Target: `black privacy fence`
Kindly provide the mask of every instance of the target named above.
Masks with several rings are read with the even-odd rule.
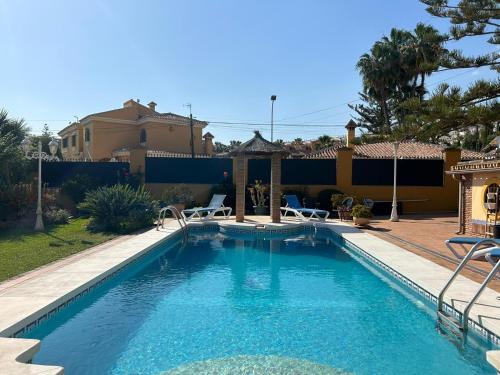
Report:
[[[443,186],[444,170],[444,160],[418,160],[402,159],[397,161],[397,185],[402,186]],[[352,159],[352,185],[393,185],[393,177],[394,163],[393,159]]]
[[[232,180],[232,159],[226,158],[162,158],[152,157],[145,160],[145,183],[180,183],[203,184],[218,184]]]
[[[112,185],[117,183],[123,179],[123,176],[129,173],[129,163],[121,162],[42,162],[42,181],[52,187],[59,187],[64,182],[72,178],[76,175],[87,175],[91,177],[100,184],[105,185]]]
[[[282,159],[281,182],[284,185],[336,185],[336,159]],[[270,183],[270,159],[250,159],[248,162],[248,182],[252,183],[256,180],[261,180],[265,183]]]

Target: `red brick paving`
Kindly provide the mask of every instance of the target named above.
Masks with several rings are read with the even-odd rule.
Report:
[[[455,257],[444,244],[445,240],[456,235],[458,228],[457,219],[456,215],[445,214],[437,215],[405,215],[401,217],[399,222],[392,222],[385,218],[374,218],[370,224],[370,228],[366,229],[368,233],[370,233],[445,267],[454,270],[457,265],[457,261]],[[483,281],[485,276],[478,271],[471,269],[464,269],[461,274],[479,283]],[[473,267],[488,272],[491,270],[491,265],[487,262],[483,260],[472,260],[468,263]],[[489,287],[500,292],[500,280],[498,279],[491,282]]]

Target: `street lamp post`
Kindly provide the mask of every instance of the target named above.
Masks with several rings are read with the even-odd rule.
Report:
[[[397,211],[397,153],[399,145],[399,141],[398,143],[397,141],[393,143],[394,151],[394,171],[393,176],[394,174],[393,185],[393,194],[392,209],[390,219],[390,221],[394,222],[398,222],[399,220],[398,214]]]
[[[271,109],[271,142],[273,142],[273,117],[274,103],[277,97],[276,95],[272,95],[271,98],[271,104],[272,102]]]
[[[36,214],[35,231],[44,231],[43,214],[41,201],[42,189],[42,158],[43,160],[52,161],[50,160],[58,161],[59,159],[55,154],[57,153],[58,145],[57,141],[53,139],[49,142],[49,149],[51,154],[50,156],[43,152],[42,151],[42,143],[40,140],[38,143],[38,151],[34,151],[30,153],[31,149],[31,142],[27,137],[21,142],[21,146],[25,154],[26,158],[31,159],[38,159],[38,190],[37,205]]]

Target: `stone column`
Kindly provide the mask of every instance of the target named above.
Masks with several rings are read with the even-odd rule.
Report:
[[[281,154],[273,154],[271,158],[271,193],[270,197],[271,215],[271,219],[273,223],[279,223],[281,214],[280,215],[281,195]]]
[[[244,222],[245,204],[245,182],[246,178],[245,173],[245,159],[243,155],[238,155],[235,160],[235,172],[236,194],[236,222]]]
[[[342,147],[337,150],[336,171],[336,184],[339,190],[345,194],[349,195],[353,194],[352,183],[352,161],[354,149],[346,147]]]

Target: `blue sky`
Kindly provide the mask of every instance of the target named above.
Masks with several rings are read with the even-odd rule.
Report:
[[[298,137],[310,139],[322,134],[340,135],[352,114],[346,104],[357,99],[361,84],[355,65],[360,55],[367,51],[376,40],[389,33],[392,27],[412,29],[420,20],[444,31],[448,29],[447,21],[432,17],[418,0],[298,1],[287,0],[277,1],[184,0],[170,1],[37,1],[5,0],[0,3],[0,38],[3,56],[0,60],[0,107],[6,108],[12,116],[24,118],[35,133],[39,132],[45,122],[55,132],[78,116],[120,107],[129,98],[139,98],[144,104],[154,99],[159,111],[187,114],[184,103],[191,102],[194,116],[206,121],[270,123],[270,94],[278,95],[275,107],[275,138],[292,139]],[[269,138],[269,126],[211,124],[207,129],[220,141],[250,138],[254,129],[259,128]],[[477,78],[490,78],[495,75],[487,69],[437,73],[429,79],[430,89],[434,89],[439,81],[465,86]],[[470,41],[453,44],[470,53],[492,50],[485,42]],[[309,115],[303,114],[329,108]]]

